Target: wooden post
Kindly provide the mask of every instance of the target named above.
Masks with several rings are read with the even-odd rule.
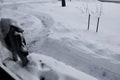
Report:
[[[65,0],[62,0],[62,7],[65,7],[66,5],[66,4]]]
[[[88,29],[89,31],[90,23],[90,15],[89,13],[88,20]]]
[[[97,24],[96,32],[98,32],[99,24],[100,17],[98,17]]]

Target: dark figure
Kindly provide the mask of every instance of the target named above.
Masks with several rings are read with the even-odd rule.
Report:
[[[18,27],[20,25],[16,24],[18,23],[16,22],[11,19],[1,19],[1,20],[0,24],[1,23],[0,27],[1,31],[1,35],[3,40],[1,40],[3,44],[8,50],[12,52],[13,56],[13,60],[16,61],[18,60],[17,55],[19,56],[22,62],[23,66],[27,65],[28,61],[27,57],[28,53],[28,52],[25,48],[26,42],[25,41],[25,37],[24,39],[23,34],[24,30]]]
[[[62,0],[62,7],[65,7],[66,5],[66,1],[64,0]]]

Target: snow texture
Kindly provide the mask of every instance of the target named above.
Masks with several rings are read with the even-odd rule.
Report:
[[[67,0],[67,6],[63,8],[61,5],[60,1],[56,0],[44,0],[37,1],[39,0],[32,1],[34,0],[18,1],[14,0],[10,2],[9,0],[5,0],[5,2],[1,3],[0,8],[0,18],[5,17],[13,18],[14,19],[18,21],[22,26],[22,27],[25,31],[25,36],[28,50],[32,53],[32,52],[49,56],[67,65],[71,66],[81,72],[82,71],[97,78],[99,80],[120,80],[120,48],[120,16],[120,12],[119,10],[120,6],[119,4],[111,3],[107,3],[99,2],[95,0],[89,0],[82,1],[84,0],[79,0],[71,1]],[[9,51],[7,51],[1,44],[0,47],[0,59],[3,60],[11,55]],[[87,28],[88,18],[88,14],[92,15],[91,16],[91,20],[90,29],[88,32]],[[100,20],[99,31],[97,34],[95,31],[98,17],[100,17]],[[71,79],[66,79],[68,80],[72,79],[70,78]],[[56,69],[55,72],[57,72]]]
[[[31,80],[29,79],[36,80],[89,80],[87,79],[94,80],[98,80],[86,74],[71,67],[65,64],[54,59],[50,57],[34,53],[31,53],[28,57],[29,61],[28,65],[25,67],[21,67],[21,63],[19,62],[17,62],[17,63],[8,59],[4,60],[3,63],[13,72],[21,79],[24,80]],[[75,74],[76,73],[78,74]]]

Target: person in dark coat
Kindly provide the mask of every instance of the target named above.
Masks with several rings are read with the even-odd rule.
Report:
[[[27,65],[28,61],[27,57],[28,53],[28,52],[25,47],[26,44],[25,39],[23,35],[24,30],[21,28],[20,29],[20,25],[15,21],[11,19],[6,18],[2,18],[0,22],[0,40],[3,45],[4,46],[10,51],[11,51],[13,56],[13,60],[16,61],[18,60],[17,55],[19,56],[22,62],[22,65],[25,66]]]

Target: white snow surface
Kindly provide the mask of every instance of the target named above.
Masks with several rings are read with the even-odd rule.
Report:
[[[94,78],[89,75],[77,70],[72,67],[65,64],[56,60],[55,59],[44,55],[33,53],[31,53],[28,57],[29,61],[28,65],[25,67],[21,67],[21,63],[19,62],[16,63],[12,61],[6,59],[5,61],[4,59],[4,64],[20,78],[20,79],[25,80],[43,80],[40,78],[44,77],[45,80],[89,80],[87,79],[94,80],[99,80],[95,78]],[[44,64],[43,66],[41,65]]]
[[[47,1],[47,0],[43,1],[43,0],[38,1],[38,0],[32,1],[34,0],[19,1],[13,0],[13,2],[9,2],[9,0],[5,0],[7,1],[3,3],[0,3],[1,4],[0,9],[0,18],[5,17],[13,18],[14,19],[18,21],[22,26],[22,27],[25,31],[25,36],[27,44],[27,47],[30,52],[34,52],[40,54],[46,55],[56,59],[59,61],[71,66],[79,71],[82,71],[97,78],[99,80],[120,80],[120,48],[120,16],[120,4],[110,3],[104,3],[98,2],[95,0],[88,1],[76,0],[71,2],[67,1],[67,7],[61,7],[61,5],[60,1],[51,0]],[[2,60],[6,58],[8,54],[8,51],[4,48],[3,48],[1,44],[0,48],[1,58]],[[88,32],[87,28],[88,14],[91,14],[91,20],[90,29]],[[97,33],[95,32],[97,21],[97,17],[99,17],[100,15],[100,19],[99,32]],[[47,58],[45,61],[48,60]],[[91,80],[93,79],[88,79]]]

